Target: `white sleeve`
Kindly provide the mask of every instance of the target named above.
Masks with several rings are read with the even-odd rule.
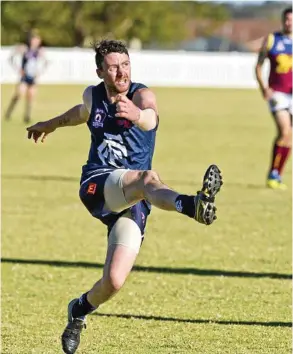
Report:
[[[84,90],[83,97],[83,102],[89,114],[91,113],[92,103],[92,90],[94,86],[89,86]]]

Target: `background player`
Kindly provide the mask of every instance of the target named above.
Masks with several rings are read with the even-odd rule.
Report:
[[[16,47],[10,58],[10,62],[16,70],[20,72],[20,82],[16,85],[16,90],[11,100],[6,112],[5,117],[6,120],[10,120],[13,111],[19,99],[25,95],[26,103],[24,115],[24,122],[28,123],[31,119],[32,104],[36,94],[36,80],[46,67],[48,62],[45,57],[44,49],[41,45],[41,38],[35,30],[29,36],[27,45],[23,44]],[[15,60],[17,56],[21,56],[21,68],[17,65]],[[42,61],[42,68],[40,69],[39,61]]]
[[[85,324],[85,316],[96,309],[119,291],[123,285],[133,266],[141,245],[148,215],[152,204],[162,209],[182,213],[204,224],[211,224],[215,218],[214,198],[222,183],[219,169],[214,165],[210,166],[205,174],[202,190],[195,195],[181,195],[163,184],[156,172],[151,169],[156,133],[158,126],[158,110],[154,93],[143,84],[131,82],[130,60],[127,48],[120,41],[103,41],[95,46],[97,73],[102,82],[96,86],[90,86],[85,89],[83,96],[83,104],[79,104],[57,117],[47,121],[38,123],[28,128],[28,138],[44,141],[45,137],[59,127],[77,125],[87,122],[91,135],[91,144],[88,160],[82,171],[80,190],[80,198],[90,213],[108,226],[108,248],[102,278],[96,282],[90,291],[86,292],[78,299],[73,299],[68,306],[68,323],[62,335],[62,345],[64,352],[70,354],[75,353],[80,342],[80,334]]]
[[[267,183],[268,187],[276,189],[285,189],[286,187],[282,182],[281,177],[285,163],[289,155],[291,149],[292,129],[292,8],[286,8],[282,14],[282,31],[270,34],[266,37],[260,50],[256,67],[256,75],[258,83],[264,99],[268,101],[270,110],[274,116],[278,131],[278,134],[274,142],[271,165],[268,176]],[[262,76],[262,66],[267,57],[270,62],[270,71],[268,85],[264,83]]]

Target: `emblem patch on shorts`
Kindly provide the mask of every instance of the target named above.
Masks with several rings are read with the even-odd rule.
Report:
[[[87,194],[92,194],[94,195],[96,191],[97,184],[93,183],[90,183],[87,190]]]

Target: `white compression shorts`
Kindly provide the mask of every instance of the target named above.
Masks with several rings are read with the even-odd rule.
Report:
[[[133,250],[138,254],[139,252],[142,241],[142,234],[140,229],[136,222],[132,219],[130,211],[122,215],[116,222],[110,232],[108,240],[108,246],[113,245],[122,245]]]
[[[129,203],[127,202],[123,191],[123,176],[130,170],[122,169],[117,169],[112,172],[107,178],[105,182],[104,189],[105,207],[109,210],[115,212],[120,212],[130,207],[137,202]]]
[[[119,218],[114,225],[109,235],[108,241],[108,245],[122,245],[131,249],[138,253],[141,245],[142,239],[142,234],[140,229],[136,222],[132,219],[130,211],[128,211]],[[128,170],[124,169],[113,170],[106,180],[104,188],[104,192],[105,204],[106,208],[112,211],[116,212],[120,212],[130,207],[136,203],[128,203],[125,198],[123,190],[123,177]]]
[[[271,112],[274,113],[281,110],[288,110],[291,115],[292,113],[292,95],[281,92],[275,91],[273,94],[272,98],[269,101],[269,107]]]

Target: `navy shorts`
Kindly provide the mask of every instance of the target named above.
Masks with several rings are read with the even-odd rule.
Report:
[[[108,236],[117,219],[129,210],[133,219],[139,227],[143,236],[146,226],[147,218],[150,213],[151,207],[144,199],[133,206],[118,213],[112,212],[105,208],[104,189],[105,182],[110,173],[115,169],[103,169],[97,170],[88,175],[82,175],[79,195],[81,200],[92,216],[98,219],[108,227]]]
[[[25,83],[30,86],[34,85],[35,83],[35,78],[30,76],[29,76],[26,75],[22,76],[20,81],[23,83]]]

